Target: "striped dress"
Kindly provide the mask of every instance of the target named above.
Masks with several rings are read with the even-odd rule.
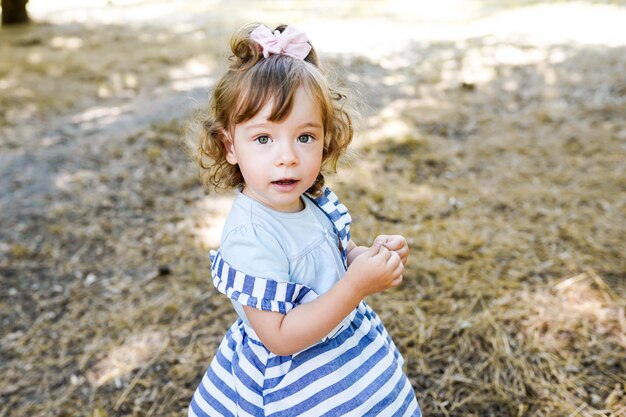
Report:
[[[221,416],[311,416],[422,416],[414,392],[402,368],[403,360],[380,320],[373,310],[363,300],[330,334],[309,348],[289,356],[278,356],[270,352],[262,343],[252,328],[239,319],[230,328],[222,341],[214,358],[194,394],[188,410],[189,417]],[[312,289],[298,283],[274,281],[248,275],[231,267],[222,257],[219,251],[211,251],[213,282],[218,291],[243,305],[286,314],[297,305],[315,300],[319,295]],[[350,216],[345,206],[339,202],[335,194],[326,187],[323,195],[313,200],[329,217],[341,242],[343,261],[346,266],[346,252],[350,238]]]

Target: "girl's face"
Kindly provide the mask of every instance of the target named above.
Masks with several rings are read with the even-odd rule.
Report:
[[[227,161],[231,164],[238,164],[245,181],[243,193],[273,209],[284,212],[297,212],[304,208],[300,197],[314,182],[320,172],[324,143],[324,128],[319,107],[304,88],[300,87],[295,93],[293,107],[290,114],[279,122],[268,121],[272,108],[272,99],[252,118],[235,126],[233,139],[227,135],[224,141],[227,152]]]

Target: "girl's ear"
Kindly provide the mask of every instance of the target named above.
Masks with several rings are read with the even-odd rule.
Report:
[[[232,165],[237,165],[237,159],[235,150],[234,146],[234,142],[229,132],[225,129],[221,129],[220,136],[223,144],[226,151],[226,160]]]

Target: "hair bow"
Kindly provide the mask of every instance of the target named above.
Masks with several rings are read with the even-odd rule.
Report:
[[[285,55],[304,60],[311,50],[311,46],[305,33],[292,26],[287,26],[282,33],[277,30],[273,33],[264,25],[260,25],[251,32],[250,37],[262,46],[263,50],[263,55],[266,59],[270,54],[276,54]]]

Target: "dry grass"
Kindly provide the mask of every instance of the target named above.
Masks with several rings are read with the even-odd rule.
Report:
[[[354,239],[366,243],[383,231],[404,233],[413,250],[403,288],[370,298],[406,359],[406,370],[427,416],[626,416],[626,305],[624,223],[626,196],[625,50],[618,48],[556,46],[548,48],[484,38],[458,43],[413,44],[403,52],[404,65],[390,69],[383,59],[343,58],[339,63],[347,68],[347,77],[361,84],[373,107],[356,147],[360,158],[341,168],[342,175],[332,179],[333,187],[352,211]],[[107,72],[72,69],[86,57],[61,57],[49,68],[32,66],[22,48],[55,54],[54,41],[38,35],[36,44],[9,47],[19,72],[0,72],[0,82],[33,85],[30,93],[1,89],[0,103],[15,103],[14,112],[0,111],[0,125],[7,132],[24,132],[25,143],[3,136],[0,141],[3,162],[26,153],[37,163],[15,166],[5,191],[1,191],[0,270],[1,369],[0,416],[181,416],[227,326],[235,319],[230,303],[211,288],[206,250],[213,244],[230,197],[204,192],[179,146],[180,121],[153,124],[131,135],[108,131],[83,138],[78,130],[64,133],[56,143],[65,146],[60,163],[45,159],[57,145],[42,146],[19,125],[32,116],[47,118],[92,103],[82,95],[111,82]],[[36,82],[53,73],[67,81],[68,97],[50,84],[50,92]],[[103,39],[100,51],[115,52],[133,36]],[[513,49],[529,61],[512,63],[498,59],[500,52]],[[133,84],[138,94],[159,84],[159,74]],[[32,189],[40,169],[49,177],[46,190]],[[146,63],[164,52],[156,46],[136,59]],[[193,45],[184,51],[178,43],[165,45],[180,54],[199,54]],[[160,75],[171,63],[159,62]],[[46,107],[58,97],[60,107]]]

